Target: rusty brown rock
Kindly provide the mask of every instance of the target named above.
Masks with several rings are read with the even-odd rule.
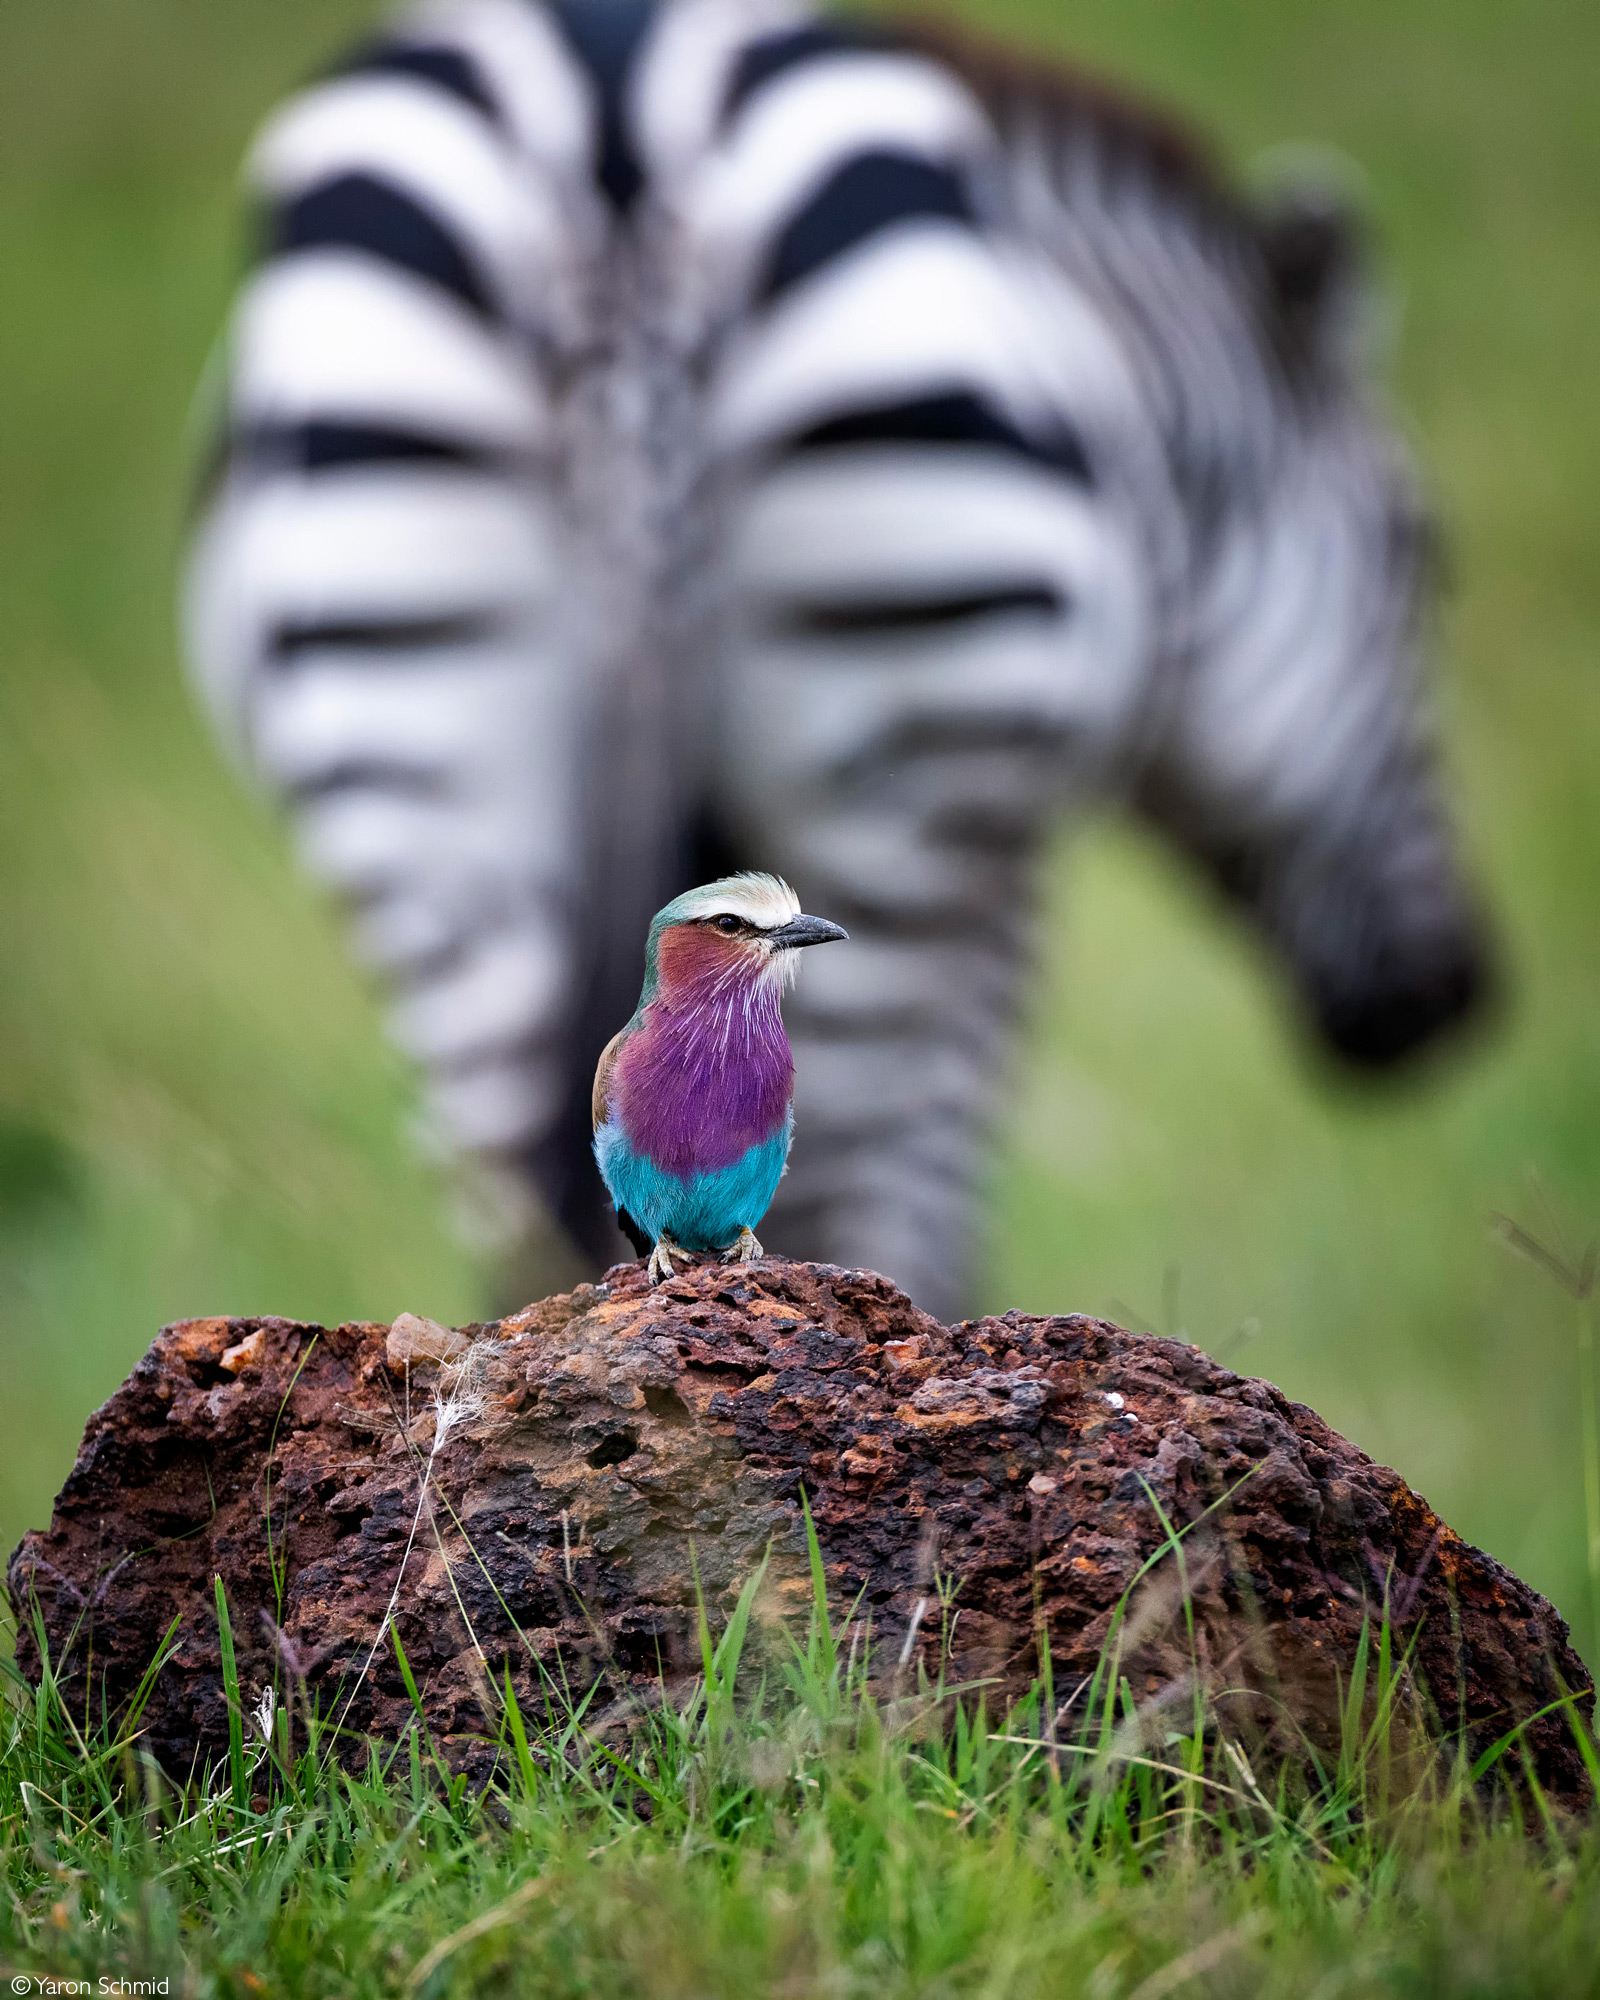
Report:
[[[1409,1487],[1266,1382],[1239,1377],[1193,1347],[1082,1317],[1004,1316],[943,1328],[877,1275],[773,1260],[740,1270],[705,1264],[652,1291],[638,1265],[479,1329],[456,1354],[421,1322],[319,1328],[277,1319],[188,1321],[165,1329],[119,1392],[92,1418],[48,1532],[27,1535],[8,1568],[14,1604],[37,1598],[58,1669],[77,1700],[124,1702],[175,1616],[179,1644],[144,1713],[147,1742],[173,1771],[221,1754],[228,1739],[211,1579],[226,1581],[246,1695],[288,1670],[353,1729],[397,1737],[413,1712],[383,1621],[390,1603],[432,1727],[464,1763],[495,1722],[504,1676],[532,1711],[551,1682],[599,1687],[590,1715],[695,1670],[695,1575],[714,1610],[727,1606],[770,1548],[766,1615],[810,1603],[801,1490],[808,1496],[836,1605],[861,1601],[887,1678],[925,1668],[989,1686],[991,1705],[1029,1689],[1047,1633],[1057,1695],[1065,1702],[1094,1665],[1125,1595],[1155,1557],[1126,1615],[1121,1666],[1136,1700],[1186,1713],[1197,1675],[1227,1727],[1278,1749],[1303,1738],[1328,1753],[1362,1626],[1386,1605],[1422,1692],[1413,1711],[1463,1722],[1474,1753],[1520,1721],[1539,1777],[1554,1798],[1579,1805],[1588,1791],[1565,1715],[1536,1713],[1590,1681],[1553,1606],[1446,1527]],[[34,1674],[39,1664],[24,1616],[18,1663]],[[1181,1575],[1163,1520],[1184,1535]]]

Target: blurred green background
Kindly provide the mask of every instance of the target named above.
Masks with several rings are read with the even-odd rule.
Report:
[[[1277,0],[1003,0],[972,17],[1155,89],[1213,132],[1235,161],[1285,140],[1331,143],[1360,164],[1401,307],[1396,388],[1446,521],[1454,577],[1439,646],[1447,741],[1468,834],[1497,912],[1514,983],[1513,1009],[1493,1035],[1412,1090],[1355,1096],[1305,1061],[1268,974],[1163,855],[1115,828],[1096,831],[1054,862],[1035,1018],[994,1179],[986,1302],[1101,1311],[1193,1338],[1247,1372],[1268,1374],[1418,1486],[1451,1522],[1553,1595],[1592,1654],[1584,1543],[1575,1309],[1552,1283],[1489,1240],[1494,1210],[1580,1245],[1600,1217],[1600,920],[1597,913],[1600,579],[1593,528],[1600,505],[1600,11],[1591,0],[1403,0],[1320,6]],[[176,660],[171,601],[191,457],[185,413],[239,266],[234,167],[258,116],[375,10],[349,0],[6,0],[0,21],[0,1549],[47,1515],[88,1409],[114,1388],[164,1319],[218,1311],[388,1318],[406,1308],[459,1322],[485,1307],[485,1276],[447,1230],[443,1191],[405,1142],[410,1090],[324,912],[290,867],[278,829],[221,766],[189,706]]]

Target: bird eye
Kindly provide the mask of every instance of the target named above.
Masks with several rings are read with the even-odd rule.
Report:
[[[740,922],[736,916],[729,914],[722,914],[715,919],[715,926],[717,930],[725,935],[732,935],[740,929]]]

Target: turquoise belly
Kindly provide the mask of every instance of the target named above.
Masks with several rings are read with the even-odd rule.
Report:
[[[684,1178],[670,1173],[634,1151],[616,1119],[609,1120],[595,1135],[594,1152],[602,1177],[616,1204],[625,1210],[653,1243],[665,1234],[687,1249],[714,1250],[730,1247],[743,1227],[756,1228],[769,1208],[787,1161],[792,1135],[792,1115],[770,1139],[751,1147],[730,1166]]]

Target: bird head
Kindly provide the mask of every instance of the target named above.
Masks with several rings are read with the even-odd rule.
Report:
[[[646,978],[640,1006],[648,1004],[660,989],[671,994],[727,984],[762,983],[780,989],[793,975],[799,948],[847,938],[847,932],[834,922],[802,913],[798,899],[787,883],[772,875],[747,872],[687,891],[657,913],[651,924],[646,945]]]

